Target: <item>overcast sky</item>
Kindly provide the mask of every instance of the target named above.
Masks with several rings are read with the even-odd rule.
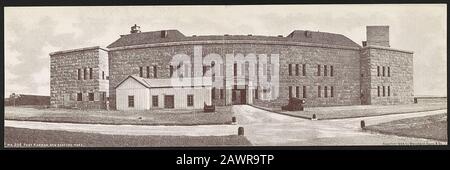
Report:
[[[186,35],[238,34],[269,35],[287,35],[294,30],[308,30],[337,33],[343,34],[359,44],[365,39],[365,26],[370,25],[390,25],[390,45],[394,48],[414,51],[414,87],[415,95],[433,95],[446,96],[447,83],[446,20],[446,5],[433,4],[435,5],[297,5],[233,6],[176,6],[102,7],[5,7],[5,97],[13,92],[27,94],[49,95],[50,71],[49,53],[54,51],[93,46],[105,47],[117,39],[122,34],[128,34],[132,25],[136,24],[140,25],[142,31],[152,31],[166,29],[177,29]]]

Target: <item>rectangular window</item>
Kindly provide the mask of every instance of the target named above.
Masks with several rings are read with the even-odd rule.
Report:
[[[159,101],[158,100],[158,96],[157,95],[153,95],[152,98],[152,106],[154,107],[158,107]]]
[[[288,70],[289,76],[292,76],[292,64],[288,64]]]
[[[328,86],[324,86],[324,97],[327,98],[328,96]]]
[[[157,67],[155,64],[153,67],[153,77],[156,78],[158,77],[157,72]]]
[[[383,66],[382,69],[382,76],[385,77],[385,66]]]
[[[213,73],[211,78],[213,83],[214,81],[215,83],[215,73]]]
[[[385,95],[385,86],[382,86],[382,91],[383,89],[382,93],[383,91],[383,98]]]
[[[143,77],[143,67],[139,67],[139,77]]]
[[[334,86],[331,86],[330,89],[330,97],[334,97]]]
[[[320,76],[321,74],[321,66],[319,65],[317,65],[317,76]]]
[[[387,67],[387,74],[389,78],[390,76],[390,67]]]
[[[334,70],[333,66],[330,66],[330,76],[333,77],[334,75]]]
[[[146,70],[147,72],[146,77],[149,78],[150,78],[150,67],[148,66],[146,66]]]
[[[102,92],[101,95],[102,96],[101,99],[102,101],[106,101],[107,96],[106,98],[106,92]]]
[[[84,68],[84,80],[87,80],[87,68]]]
[[[194,104],[194,96],[192,95],[187,95],[187,106],[193,106]]]
[[[233,68],[234,76],[237,76],[237,63],[234,63]]]
[[[318,86],[318,96],[320,99],[321,95],[321,86]]]
[[[89,101],[94,101],[94,93],[88,93],[88,97]]]
[[[105,74],[103,70],[102,72],[102,78],[104,81],[105,78]]]
[[[308,97],[306,95],[306,86],[303,86],[303,98],[304,98]]]
[[[377,96],[380,97],[380,86],[377,86]]]
[[[388,88],[388,96],[390,96],[390,86],[386,87]]]
[[[93,79],[93,68],[89,68],[89,79]]]
[[[302,67],[302,72],[303,76],[306,76],[306,64],[303,64]]]
[[[236,100],[236,91],[234,90],[232,90],[232,101]]]
[[[134,96],[128,96],[128,107],[134,107]]]
[[[300,87],[298,86],[296,86],[296,98],[300,98]]]
[[[77,101],[82,101],[82,93],[77,93]]]
[[[169,70],[170,74],[169,72],[169,77],[172,77],[173,75],[173,66],[172,65],[168,66],[170,67]]]
[[[220,89],[220,99],[224,99],[224,90],[226,89]]]
[[[207,70],[207,66],[204,65],[202,68],[203,73],[203,77],[205,75]]]
[[[287,87],[289,88],[289,98],[292,98],[292,86]]]
[[[299,66],[300,68],[299,64],[294,65],[296,66],[296,76],[299,76],[300,72],[299,74],[300,70]]]
[[[327,76],[327,65],[324,65],[324,76]]]
[[[78,80],[79,80],[83,79],[81,77],[82,72],[81,74],[82,70],[83,69],[78,69]]]
[[[377,66],[377,76],[380,76],[380,66]]]
[[[215,94],[216,89],[214,86],[211,91],[211,98],[214,99],[215,99],[216,95]]]
[[[255,99],[259,99],[259,95],[258,90],[259,92],[258,88],[258,86],[255,90]]]

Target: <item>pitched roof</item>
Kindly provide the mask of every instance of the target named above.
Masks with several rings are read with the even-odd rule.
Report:
[[[130,75],[118,84],[115,88],[119,87],[122,83],[131,78],[135,80],[139,83],[148,88],[152,88],[173,87],[179,87],[204,86],[211,86],[212,84],[211,79],[209,78],[198,77],[194,78],[174,79],[170,78],[162,79],[151,79],[139,77],[134,75]],[[182,81],[177,81],[179,80],[184,80]]]
[[[177,30],[165,30],[167,37],[163,38],[161,36],[161,31],[156,31],[137,33],[123,35],[117,40],[111,44],[106,47],[108,48],[121,47],[137,45],[150,44],[168,42],[194,41],[215,40],[259,40],[264,41],[299,42],[303,42],[319,44],[330,45],[334,45],[352,47],[360,48],[361,46],[345,36],[344,35],[331,33],[296,30],[291,33],[285,37],[272,36],[244,35],[218,35],[196,36],[186,36]]]
[[[295,30],[290,34],[286,37],[292,38],[294,42],[295,41],[312,43],[323,44],[337,45],[353,47],[362,47],[344,35],[331,33],[322,32],[318,32],[301,30]]]

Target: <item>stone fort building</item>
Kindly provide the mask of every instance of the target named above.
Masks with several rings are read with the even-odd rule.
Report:
[[[107,105],[112,109],[118,109],[116,105],[121,105],[120,110],[127,107],[143,109],[160,108],[186,108],[200,106],[204,103],[218,105],[251,104],[266,107],[280,107],[287,104],[290,97],[304,98],[307,106],[370,105],[406,104],[413,102],[413,52],[391,48],[389,42],[389,26],[366,26],[367,40],[360,45],[343,35],[331,33],[301,30],[296,30],[286,36],[227,35],[195,36],[187,36],[176,30],[141,32],[139,26],[133,25],[129,34],[123,35],[105,49],[99,46],[55,52],[51,53],[51,106],[56,107],[104,109]],[[235,76],[240,73],[248,76],[248,64],[240,62],[229,64],[224,62],[207,64],[194,62],[194,46],[201,46],[202,55],[213,53],[219,54],[225,62],[228,54],[279,54],[278,63],[267,62],[268,64],[256,67],[256,72],[261,71],[269,77],[278,76],[278,85],[276,89],[278,97],[268,100],[264,98],[274,91],[254,82],[244,81],[244,84],[237,84]],[[198,77],[204,74],[206,69],[211,71],[212,82],[207,86],[171,86],[165,79],[170,79],[175,74],[182,74],[186,77]],[[191,64],[175,64],[171,62],[173,56],[180,53],[191,55]],[[195,64],[203,65],[200,71],[193,69]],[[192,93],[197,88],[202,90]],[[274,75],[274,69],[279,73]],[[140,89],[139,93],[134,89]]]

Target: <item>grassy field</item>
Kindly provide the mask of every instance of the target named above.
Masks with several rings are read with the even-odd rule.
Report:
[[[206,146],[249,146],[252,144],[243,136],[232,135],[228,136],[194,136],[196,137],[188,136],[142,136],[120,135],[107,135],[91,133],[72,132],[48,130],[39,130],[20,128],[5,127],[5,147],[30,147],[34,148],[39,147],[183,147]]]
[[[66,109],[44,108],[22,107],[5,107],[5,120],[12,120],[37,121],[54,122],[77,123],[111,124],[122,124],[145,125],[195,125],[218,124],[231,124],[233,114],[230,107],[216,107],[216,112],[210,113],[205,113],[201,110],[183,110],[165,109],[141,111],[117,111],[95,110],[80,110]]]
[[[390,134],[401,136],[415,137],[422,138],[433,139],[441,141],[448,141],[447,134],[447,114],[441,114],[437,115],[427,116],[421,117],[411,118],[399,120],[383,123],[377,125],[367,126],[367,130],[369,130],[381,133]]]
[[[435,103],[421,103],[417,104],[395,105],[363,105],[347,106],[325,107],[313,107],[307,108],[303,111],[290,111],[272,110],[275,112],[292,116],[303,118],[311,118],[314,113],[319,120],[331,119],[348,118],[385,115],[392,114],[397,114],[414,112],[429,111],[436,110],[447,109],[447,103],[441,102],[437,102]]]

